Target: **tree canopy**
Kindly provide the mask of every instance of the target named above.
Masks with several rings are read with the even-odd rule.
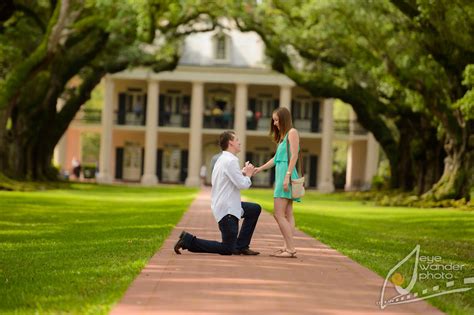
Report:
[[[468,77],[474,60],[473,50],[474,34],[473,22],[474,6],[470,1],[426,1],[420,0],[386,1],[306,1],[296,0],[292,1],[243,1],[234,5],[233,12],[240,29],[257,31],[264,40],[273,68],[287,75],[316,96],[339,98],[352,106],[363,126],[373,133],[390,160],[392,177],[392,188],[400,187],[408,190],[416,187],[427,198],[439,199],[468,197],[473,180],[472,132],[473,128],[472,111],[474,104],[469,101],[472,92]]]
[[[0,4],[0,163],[2,173],[11,177],[33,179],[51,179],[55,177],[50,163],[54,147],[81,106],[104,75],[120,71],[130,67],[145,66],[157,71],[172,69],[177,65],[184,36],[193,32],[214,29],[222,16],[233,19],[242,31],[255,31],[261,36],[272,68],[285,74],[316,97],[338,98],[352,106],[361,124],[373,133],[390,161],[392,188],[414,189],[426,199],[469,198],[469,190],[473,183],[474,111],[474,2],[467,0],[382,0],[378,1],[338,0],[223,0],[218,2],[199,0],[175,1],[166,0],[88,1],[73,0],[51,1],[7,0]],[[57,98],[64,99],[64,107],[56,108]]]
[[[0,76],[0,164],[2,172],[7,176],[22,179],[55,179],[56,175],[51,165],[51,158],[55,146],[81,106],[90,96],[92,90],[105,74],[121,71],[129,67],[145,66],[157,71],[173,69],[178,61],[183,38],[191,32],[214,28],[214,22],[205,14],[208,9],[206,1],[114,1],[110,0],[92,1],[69,0],[55,1],[10,1],[2,2],[2,14],[0,18]],[[64,104],[63,108],[56,108],[58,98],[63,98]]]

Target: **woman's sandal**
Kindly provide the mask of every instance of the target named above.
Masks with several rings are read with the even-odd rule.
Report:
[[[270,254],[271,257],[275,257],[280,254],[286,251],[286,249],[279,249],[274,252],[275,253]]]
[[[296,252],[297,251],[291,252],[287,250],[284,250],[278,254],[275,254],[274,257],[283,258],[297,258],[296,253]]]

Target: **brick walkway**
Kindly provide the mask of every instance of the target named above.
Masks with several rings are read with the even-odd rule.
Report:
[[[182,251],[183,255],[176,255],[172,249],[180,233],[184,229],[202,238],[220,240],[220,233],[210,210],[210,190],[204,189],[195,200],[176,228],[129,288],[122,299],[113,309],[111,314],[286,314],[320,314],[324,315],[343,314],[443,314],[423,301],[409,304],[389,306],[382,311],[376,304],[384,279],[336,251],[299,231],[295,236],[298,259],[281,259],[268,256],[283,243],[275,220],[267,213],[262,211],[250,248],[261,251],[260,256],[226,256],[207,254],[199,254]]]

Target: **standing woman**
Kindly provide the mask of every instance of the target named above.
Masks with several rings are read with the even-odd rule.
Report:
[[[293,199],[291,195],[290,182],[290,176],[294,179],[299,177],[295,168],[298,159],[299,147],[299,138],[298,131],[292,127],[292,122],[291,115],[288,109],[283,107],[279,107],[272,113],[272,120],[270,128],[270,136],[278,145],[275,156],[263,165],[256,169],[256,173],[260,172],[275,166],[274,210],[274,217],[278,224],[284,240],[284,247],[273,254],[274,257],[287,258],[296,258],[296,250],[294,246],[293,234],[295,226],[295,222],[293,214],[293,201],[301,202],[299,198]],[[290,155],[288,158],[288,153],[287,146],[289,141],[290,147]]]

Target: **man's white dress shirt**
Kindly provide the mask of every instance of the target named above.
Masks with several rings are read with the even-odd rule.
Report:
[[[251,181],[249,177],[243,175],[239,165],[238,158],[233,154],[227,151],[223,151],[222,155],[218,159],[212,172],[211,208],[217,223],[225,216],[229,214],[233,215],[239,219],[243,216],[243,210],[241,204],[241,200],[240,189],[248,189],[251,185]]]

